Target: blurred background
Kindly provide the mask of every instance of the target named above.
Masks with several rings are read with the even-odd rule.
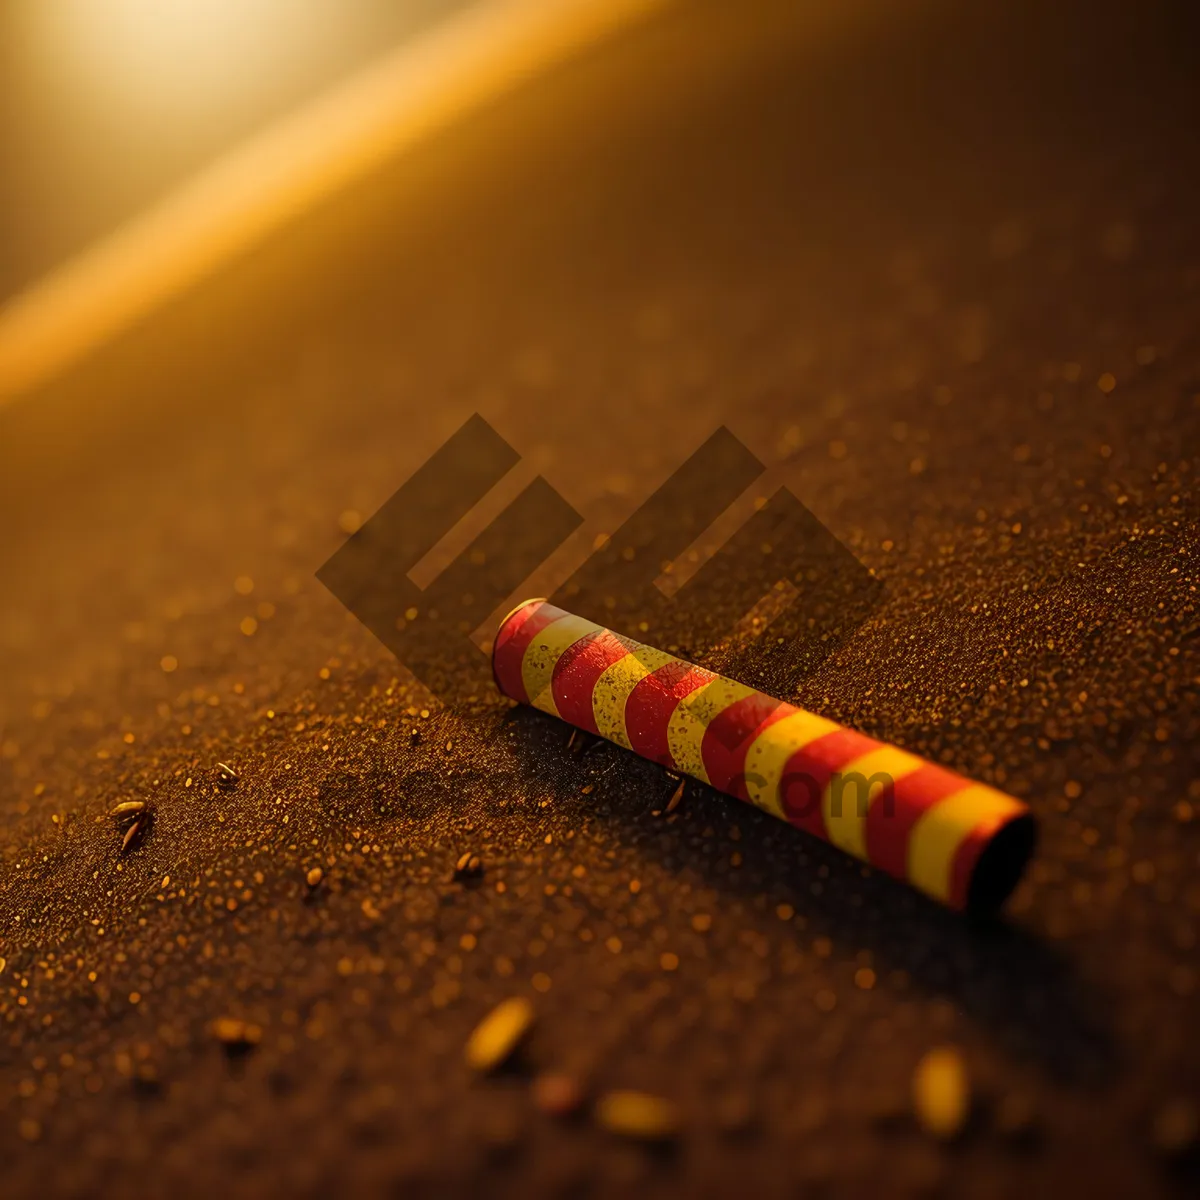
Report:
[[[148,205],[235,143],[472,0],[5,0],[0,6],[0,299],[6,298]]]
[[[0,0],[0,1159],[10,1195],[686,1195],[966,1197],[1195,1194],[1200,1163],[1200,972],[1200,304],[1198,5],[1183,0],[474,0]],[[562,726],[483,694],[470,718],[444,708],[318,583],[314,572],[475,412],[522,460],[480,506],[488,517],[539,473],[584,519],[533,594],[547,594],[722,424],[880,581],[882,604],[785,697],[1027,800],[1042,825],[1039,854],[1000,923],[973,925],[762,813],[697,788],[670,814],[663,772],[609,747],[573,754]],[[473,1078],[462,1049],[481,1017],[515,994],[537,1008],[528,1061],[497,1078]],[[675,1116],[673,1154],[604,1128],[590,1099],[629,1087],[660,1097]],[[913,1104],[921,1062],[949,1045],[957,1136],[947,1141]],[[532,1083],[539,1072],[570,1077],[583,1109],[564,1126]],[[126,853],[111,810],[133,796],[154,804],[153,824]]]

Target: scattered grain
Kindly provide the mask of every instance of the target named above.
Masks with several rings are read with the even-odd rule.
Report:
[[[969,1113],[970,1101],[969,1085],[965,1065],[957,1048],[946,1046],[929,1051],[918,1064],[913,1077],[913,1102],[916,1115],[921,1125],[932,1135],[943,1140],[953,1139],[962,1131]]]
[[[598,1100],[595,1109],[595,1117],[598,1124],[609,1132],[643,1141],[659,1142],[672,1139],[678,1134],[680,1124],[678,1112],[674,1105],[663,1098],[642,1092],[621,1090],[607,1093]]]
[[[477,1026],[466,1043],[465,1055],[468,1065],[478,1072],[492,1072],[510,1059],[530,1030],[535,1016],[532,1004],[524,996],[516,996],[499,1003]]]

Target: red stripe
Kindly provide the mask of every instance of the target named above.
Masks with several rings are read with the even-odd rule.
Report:
[[[596,682],[605,670],[629,652],[627,644],[606,628],[585,636],[567,648],[559,658],[553,669],[551,689],[561,719],[593,733],[598,733],[593,706],[593,693]]]
[[[717,677],[713,673],[676,659],[650,673],[635,686],[626,702],[625,721],[632,749],[637,753],[667,767],[676,767],[668,746],[668,728],[671,716],[680,700]]]
[[[787,821],[828,841],[821,804],[822,797],[834,774],[862,755],[879,748],[880,743],[850,729],[838,729],[820,737],[793,753],[787,762],[781,776],[780,799]]]
[[[493,672],[498,685],[504,694],[521,703],[530,703],[522,677],[522,664],[524,655],[533,638],[554,620],[566,615],[563,611],[544,601],[532,601],[511,614],[498,632],[493,651]]]
[[[744,772],[747,752],[755,739],[765,728],[797,710],[792,706],[763,693],[757,692],[731,704],[712,719],[705,732],[701,749],[703,763],[710,782],[717,789],[749,801]]]
[[[865,823],[865,836],[868,859],[875,866],[900,879],[907,879],[909,837],[917,821],[934,805],[965,786],[967,782],[956,774],[932,764],[924,764],[912,772],[902,777],[873,800],[868,810]]]

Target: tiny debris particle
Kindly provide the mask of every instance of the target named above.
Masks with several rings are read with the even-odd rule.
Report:
[[[510,1059],[531,1028],[535,1015],[531,1002],[524,996],[514,996],[500,1003],[478,1024],[468,1039],[465,1049],[465,1058],[471,1068],[482,1073],[493,1071]]]
[[[679,1130],[679,1117],[676,1107],[664,1098],[637,1091],[613,1091],[602,1096],[596,1103],[595,1117],[598,1124],[609,1132],[644,1141],[661,1142],[674,1138]]]
[[[546,1072],[539,1075],[534,1081],[532,1091],[535,1106],[546,1115],[557,1117],[565,1117],[577,1112],[583,1102],[583,1092],[578,1082],[566,1073]]]
[[[457,860],[454,873],[457,878],[466,878],[477,877],[482,873],[483,865],[481,858],[470,851],[466,851]]]
[[[420,744],[421,740],[421,733],[419,729],[413,728],[410,732],[409,736],[410,746],[414,747]]]
[[[1195,1146],[1200,1135],[1200,1114],[1195,1103],[1181,1096],[1167,1102],[1155,1115],[1152,1132],[1154,1143],[1159,1152],[1168,1157],[1182,1157]]]
[[[215,1019],[210,1026],[211,1033],[225,1048],[230,1053],[246,1052],[261,1041],[262,1031],[260,1026],[234,1017],[224,1016]]]
[[[665,810],[666,813],[672,813],[678,807],[682,800],[684,792],[685,781],[681,780],[667,803]]]
[[[918,1121],[927,1132],[942,1140],[951,1140],[962,1131],[969,1113],[970,1101],[969,1083],[964,1062],[957,1048],[947,1046],[932,1049],[919,1062],[913,1076],[913,1104]]]
[[[323,869],[319,866],[313,866],[306,874],[306,883],[309,888],[316,888],[321,882],[323,878]]]
[[[143,812],[147,806],[145,802],[140,800],[132,800],[119,803],[110,811],[110,816],[121,816],[130,815]]]
[[[126,831],[123,838],[121,848],[121,854],[126,853],[134,844],[138,839],[144,827],[144,820],[140,818],[132,823]]]

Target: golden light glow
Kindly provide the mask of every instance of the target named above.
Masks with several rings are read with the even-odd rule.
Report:
[[[281,35],[285,34],[290,58],[294,58],[297,41],[310,44],[337,35],[339,25],[337,4],[296,4],[294,0],[26,0],[18,10],[16,32],[22,54],[35,56],[44,75],[69,78],[74,93],[104,106],[139,109],[139,117],[152,113],[162,125],[210,114],[256,86],[258,81],[284,61],[280,53]]]
[[[82,356],[241,253],[288,220],[464,114],[510,89],[514,84],[664,4],[670,0],[480,0],[415,38],[331,92],[247,141],[130,224],[88,250],[0,309],[0,402],[48,380]],[[138,54],[151,55],[154,37],[186,38],[188,29],[158,17],[132,41]],[[177,11],[198,6],[179,0],[119,0],[131,14],[150,8]],[[241,26],[240,7],[229,0],[213,1],[247,38],[256,25]],[[206,25],[207,48],[196,47],[197,58],[220,51],[219,24]],[[89,8],[88,0],[68,0],[73,7]]]

